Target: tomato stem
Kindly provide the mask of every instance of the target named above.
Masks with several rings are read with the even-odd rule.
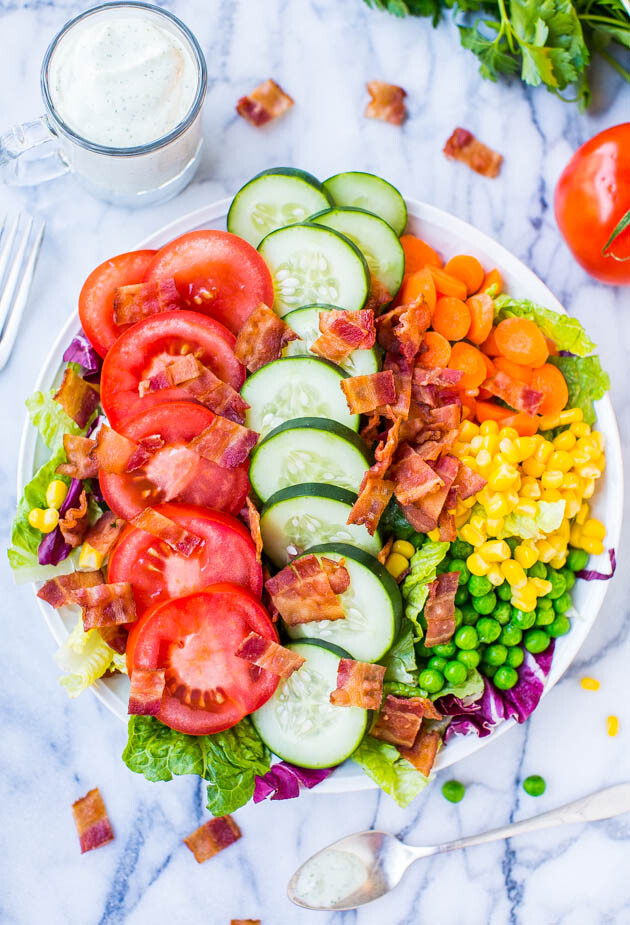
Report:
[[[611,235],[601,251],[603,256],[609,256],[620,262],[625,262],[630,260],[630,256],[626,257],[621,257],[615,254],[610,248],[613,243],[630,225],[630,209],[627,211],[615,227]]]

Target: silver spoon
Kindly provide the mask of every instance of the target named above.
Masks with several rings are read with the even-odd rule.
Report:
[[[605,819],[630,811],[630,782],[610,787],[548,812],[495,830],[433,846],[417,847],[407,845],[391,834],[377,831],[364,831],[344,838],[330,845],[311,857],[295,872],[288,885],[288,898],[296,904],[312,910],[347,910],[368,903],[386,894],[398,885],[407,869],[417,860],[461,848],[466,848],[560,825]]]

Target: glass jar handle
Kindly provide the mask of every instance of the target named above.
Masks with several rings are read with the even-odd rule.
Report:
[[[36,185],[69,172],[71,168],[56,145],[52,146],[55,136],[44,115],[35,120],[15,126],[0,136],[0,180],[10,186],[23,186]],[[27,152],[41,145],[49,146],[34,156],[27,156]]]

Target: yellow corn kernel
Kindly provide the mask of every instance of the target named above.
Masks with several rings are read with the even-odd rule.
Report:
[[[576,516],[576,523],[581,526],[583,526],[589,518],[590,512],[590,506],[586,503],[582,503],[582,504]]]
[[[596,444],[601,452],[603,453],[605,449],[605,440],[604,436],[601,432],[597,431],[593,431],[591,435]]]
[[[478,471],[487,470],[492,462],[492,456],[489,451],[485,449],[481,449],[478,453],[476,458],[477,466]],[[491,422],[487,421],[483,424]]]
[[[504,493],[504,498],[508,508],[508,513],[513,511],[516,506],[519,502],[519,495],[515,489],[512,489]]]
[[[540,478],[545,471],[545,467],[544,463],[539,461],[532,456],[530,456],[523,461],[521,469],[527,475],[536,478]]]
[[[398,553],[409,559],[413,556],[416,550],[412,543],[404,540],[396,540],[392,546],[391,553]]]
[[[556,556],[548,562],[552,568],[556,569],[560,569],[564,567],[566,563],[567,559],[567,555],[566,553],[560,556]]]
[[[492,434],[498,434],[499,429],[496,421],[492,420],[485,420],[480,426],[480,433],[484,436]]]
[[[409,566],[409,560],[399,553],[391,553],[389,556],[385,564],[386,569],[393,578],[398,578]]]
[[[595,488],[595,479],[590,478],[585,480],[585,484],[583,490],[582,497],[585,499],[589,499],[593,496]]]
[[[549,415],[544,415],[540,416],[539,421],[539,425],[542,430],[548,430],[553,429],[558,426],[560,422],[558,414],[551,414]]]
[[[470,522],[472,526],[478,530],[482,534],[484,534],[486,529],[486,518],[481,514],[475,514],[470,518]]]
[[[581,532],[581,528],[578,524],[574,524],[571,528],[570,535],[570,544],[578,548],[581,548],[582,536]]]
[[[520,499],[514,509],[514,514],[521,516],[535,517],[538,511],[537,503],[534,500],[526,499]]]
[[[472,574],[479,577],[487,575],[490,569],[490,565],[477,553],[473,553],[467,558],[466,563],[467,567]]]
[[[557,533],[553,533],[547,537],[547,542],[553,547],[555,555],[561,555],[566,552],[567,544],[566,540],[561,536]]]
[[[574,491],[564,491],[560,493],[562,498],[565,502],[565,510],[564,514],[565,518],[572,519],[578,512],[580,508],[580,502]]]
[[[605,539],[606,533],[606,529],[602,522],[597,519],[590,518],[585,522],[582,528],[582,535],[585,536],[601,540]]]
[[[83,543],[80,554],[78,565],[80,569],[89,570],[99,569],[103,566],[104,554],[97,550],[88,543]]]
[[[518,453],[514,441],[505,437],[500,440],[499,448],[502,456],[506,461],[512,464],[515,464],[520,461]]]
[[[581,466],[586,465],[590,462],[590,458],[588,454],[583,450],[576,449],[572,450],[573,465],[576,470]]]
[[[568,543],[570,534],[570,524],[569,520],[565,518],[560,525],[557,531],[558,535],[564,540]]]
[[[569,429],[558,434],[553,441],[556,450],[561,451],[569,451],[576,445],[576,435]]]
[[[485,541],[485,536],[481,533],[471,524],[468,523],[462,527],[460,533],[462,539],[475,547],[481,546]]]
[[[468,448],[468,444],[456,440],[452,447],[452,451],[454,455],[460,457],[466,452]]]
[[[556,551],[553,545],[548,540],[542,539],[537,541],[536,545],[538,552],[540,561],[547,563],[556,555]]]
[[[550,470],[558,470],[564,473],[569,471],[573,465],[573,460],[571,454],[563,450],[556,450],[551,455],[549,459],[548,466]]]
[[[542,597],[549,593],[552,589],[552,583],[545,579],[537,578],[533,578],[528,580],[535,589],[538,597]]]
[[[431,540],[435,542],[440,540],[439,539],[439,528],[436,528],[427,534]]]
[[[474,495],[466,499],[461,502],[463,506],[467,509],[473,508],[477,501],[477,496]]]
[[[521,544],[514,549],[514,559],[525,569],[531,568],[538,560],[538,553],[536,549],[530,546]]]
[[[462,463],[466,465],[474,471],[477,471],[477,462],[475,457],[471,455],[463,456],[461,458]]]
[[[518,590],[512,595],[511,602],[513,606],[521,610],[528,612],[535,610],[537,602],[536,594],[528,589],[523,588]]]
[[[559,414],[559,424],[562,425],[572,424],[575,422],[581,422],[583,419],[583,413],[581,408],[576,408],[572,409],[566,409]]]
[[[552,503],[562,500],[562,497],[558,489],[553,489],[549,488],[544,490],[541,495],[541,501]]]
[[[614,715],[607,716],[607,733],[610,737],[614,737],[618,734],[619,728],[619,721],[618,717]]]
[[[541,490],[539,482],[531,476],[526,476],[521,480],[520,496],[526,498],[536,500],[540,498],[541,494]]]
[[[35,529],[39,530],[41,529],[40,525],[44,512],[41,508],[34,508],[29,511],[28,518],[29,525]]]
[[[572,423],[570,427],[570,431],[578,438],[582,438],[590,435],[591,431],[590,427],[587,423],[580,420],[579,422]]]
[[[606,469],[606,458],[604,453],[600,453],[600,455],[596,457],[592,460],[593,464],[602,472]]]
[[[513,486],[518,476],[518,473],[514,466],[507,464],[499,464],[491,473],[488,479],[488,484],[489,488],[495,491],[507,491]]]
[[[501,563],[500,568],[503,575],[512,588],[519,589],[525,587],[527,581],[527,577],[523,568],[519,563],[511,559]]]
[[[477,434],[470,442],[471,450],[476,453],[483,448],[483,435]]]
[[[504,528],[504,517],[488,517],[486,524],[486,532],[488,537],[498,537],[502,532]]]
[[[531,457],[536,450],[537,444],[534,437],[517,437],[514,441],[514,445],[518,460],[521,462]]]
[[[35,529],[45,534],[52,532],[58,524],[59,518],[58,511],[50,508],[47,509],[35,508],[29,512],[28,519],[29,524]]]
[[[479,553],[486,562],[501,562],[510,558],[511,554],[510,548],[504,540],[492,540],[484,543],[479,549]]]
[[[600,687],[600,683],[597,679],[590,677],[586,676],[581,679],[580,683],[582,688],[586,690],[593,691],[597,691]]]
[[[597,444],[591,436],[586,436],[578,439],[576,443],[575,452],[585,452],[590,459],[600,454],[600,450]]]
[[[482,449],[486,449],[493,455],[497,452],[499,444],[499,440],[498,435],[491,434],[483,437],[482,440]]]
[[[505,580],[499,568],[496,564],[491,566],[486,576],[492,584],[493,586],[497,587],[503,584]]]
[[[507,439],[511,441],[515,441],[518,437],[518,432],[515,428],[511,427],[502,427],[499,431],[499,436],[500,440]]]
[[[68,491],[67,485],[61,480],[54,479],[49,484],[46,490],[46,501],[48,508],[52,508],[58,510],[61,506],[67,495]]]
[[[494,517],[505,517],[509,512],[507,501],[503,495],[498,493],[487,494],[484,506],[488,515]]]
[[[591,537],[586,537],[582,534],[581,544],[581,548],[591,555],[601,555],[604,551],[604,547],[601,540]]]
[[[580,477],[576,474],[572,472],[565,472],[562,483],[562,488],[567,490],[576,491],[580,491],[581,487],[581,481]]]
[[[468,510],[465,510],[465,513],[461,514],[455,514],[455,524],[458,530],[466,524],[468,520],[469,514]]]
[[[587,480],[593,480],[593,481],[601,476],[601,472],[595,464],[590,462],[578,468],[577,471],[580,476]]]
[[[543,488],[551,488],[558,489],[562,485],[563,479],[563,471],[556,469],[547,469],[542,475],[540,480]]]
[[[479,434],[479,426],[472,421],[467,420],[462,422],[459,429],[459,436],[461,440],[469,443],[473,438]]]
[[[540,462],[546,464],[554,451],[554,446],[550,441],[544,440],[537,448],[534,453],[534,458]]]

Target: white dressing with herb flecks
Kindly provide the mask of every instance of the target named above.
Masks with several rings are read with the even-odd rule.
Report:
[[[301,867],[295,888],[295,896],[308,905],[329,907],[341,902],[358,891],[366,881],[368,873],[364,864],[355,854],[329,849],[314,856]]]

